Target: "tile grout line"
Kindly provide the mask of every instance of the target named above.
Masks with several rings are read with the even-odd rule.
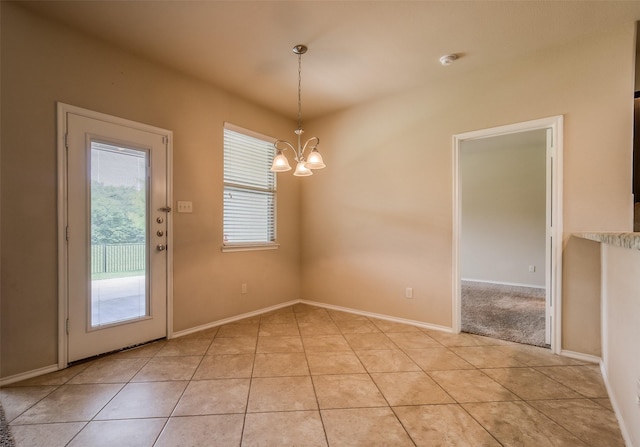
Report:
[[[452,399],[453,403],[449,404],[442,404],[445,405],[455,405],[463,411],[465,411],[472,419],[476,421],[483,430],[497,442],[502,446],[504,445],[500,441],[472,416],[468,412],[459,401],[452,396],[428,371],[421,368],[421,369],[447,396]],[[434,340],[442,346],[446,350],[462,360],[465,361],[463,358],[458,355],[447,346],[434,339],[427,334],[424,334],[428,337]],[[410,357],[411,357],[408,353],[404,353]],[[470,365],[473,366],[475,369],[475,365]],[[461,369],[460,371],[466,371]]]
[[[419,371],[426,375],[447,396],[452,399],[451,403],[402,405],[397,407],[418,407],[454,404],[461,409],[486,432],[501,445],[505,445],[472,415],[465,405],[498,403],[502,402],[525,406],[536,414],[540,415],[551,424],[558,427],[583,442],[583,437],[588,435],[582,432],[575,433],[562,423],[563,419],[556,420],[558,415],[552,412],[548,415],[532,405],[536,402],[556,402],[575,401],[586,402],[602,411],[610,412],[610,409],[594,400],[608,398],[608,396],[596,397],[590,397],[570,386],[566,385],[548,374],[555,368],[580,368],[588,372],[588,365],[578,364],[540,365],[544,360],[537,361],[535,357],[527,357],[531,351],[517,346],[507,345],[453,345],[449,346],[431,336],[421,329],[420,333],[433,340],[439,345],[455,356],[468,363],[463,357],[453,350],[453,348],[506,348],[496,350],[507,355],[512,351],[516,353],[520,352],[529,360],[521,365],[516,365],[480,367],[470,363],[471,368],[464,369],[427,370],[423,368],[408,354],[407,349],[400,346],[397,341],[389,336],[392,332],[385,332],[370,318],[364,318],[370,323],[374,325],[380,333],[390,340],[395,348],[385,349],[402,352],[414,364],[419,367]],[[514,395],[518,400],[486,400],[475,402],[460,402],[447,392],[432,375],[436,371],[475,371],[479,372],[486,378]],[[507,371],[521,369],[528,369],[540,374],[550,381],[570,390],[579,397],[562,397],[539,399],[525,399],[518,393],[489,375],[487,370],[500,369]],[[14,421],[57,391],[66,386],[105,384],[112,384],[121,385],[112,397],[96,411],[88,421],[65,421],[65,423],[78,422],[83,424],[65,445],[72,443],[93,422],[97,422],[96,418],[124,389],[128,384],[137,383],[177,382],[182,381],[170,379],[146,382],[132,382],[137,375],[155,358],[161,358],[168,357],[159,355],[166,346],[162,345],[151,357],[141,357],[145,360],[126,382],[107,382],[69,383],[98,363],[100,359],[89,362],[88,366],[71,375],[62,382],[56,385],[32,385],[36,386],[53,386],[49,392],[12,419]],[[333,316],[327,311],[331,323],[337,327],[341,338],[345,340],[350,351],[357,359],[364,372],[359,374],[365,374],[374,385],[386,403],[386,406],[344,407],[349,409],[364,408],[389,408],[412,442],[416,443],[393,407],[370,372],[365,366],[344,332],[337,324]],[[327,430],[320,406],[316,384],[309,363],[308,356],[312,351],[307,351],[300,325],[300,318],[305,312],[296,312],[292,308],[292,312],[306,363],[307,375],[283,376],[272,377],[308,377],[311,382],[317,408],[323,430],[325,441],[329,445]],[[195,380],[194,378],[218,335],[218,331],[210,338],[208,344],[191,374],[186,383],[153,443],[155,446],[165,432],[170,421],[182,417],[190,417],[191,415],[174,416],[177,407],[185,396],[186,391]],[[253,359],[249,381],[249,389],[247,393],[239,442],[242,444],[246,425],[246,421],[252,389],[262,325],[267,323],[262,315],[258,320],[258,332],[253,347]],[[104,421],[132,420],[141,419],[165,419],[160,417],[136,417],[134,418],[110,419]],[[283,413],[301,411],[293,409],[292,410],[270,411],[266,410],[254,413]],[[592,381],[589,373],[584,380],[586,387],[591,387]],[[26,425],[42,425],[57,424],[58,422],[23,424]],[[387,371],[379,374],[401,373],[405,371]],[[460,339],[459,343],[467,343],[474,340]],[[332,374],[320,374],[316,376],[343,375],[338,373]],[[236,414],[240,413],[217,413],[211,415]],[[310,334],[306,337],[316,337],[321,335]],[[181,354],[173,357],[183,357],[190,354]],[[362,349],[361,351],[380,350],[378,349]],[[444,339],[449,344],[454,340]],[[356,335],[365,335],[358,333],[354,333],[354,340]],[[217,377],[213,379],[224,379],[224,377]],[[286,324],[278,322],[274,324]],[[416,350],[425,348],[415,348]]]
[[[184,396],[192,381],[195,375],[203,361],[205,356],[213,342],[217,334],[217,330],[216,332],[207,346],[201,358],[190,377],[187,381],[187,383],[173,406],[172,410],[170,411],[162,428],[158,433],[152,445],[156,445],[172,419],[176,409],[180,402]],[[154,359],[162,351],[163,347],[154,355]],[[178,380],[171,380],[174,381]]]
[[[318,397],[316,388],[316,384],[311,373],[311,369],[309,364],[306,347],[304,346],[304,342],[300,330],[298,318],[294,311],[294,317],[296,321],[296,325],[300,334],[301,342],[303,346],[303,351],[305,355],[305,359],[307,363],[307,367],[309,371],[309,376],[313,389],[317,407],[318,414],[322,427],[325,441],[327,446],[330,446],[329,441],[325,423],[322,413]],[[333,321],[333,320],[329,314],[329,318]]]
[[[253,382],[255,367],[258,346],[260,334],[260,330],[262,323],[262,316],[260,316],[254,349],[253,354],[253,358],[250,376],[249,379],[249,389],[248,389],[245,407],[243,418],[242,428],[240,433],[239,446],[241,447],[243,443],[247,421],[248,409],[251,395],[253,387]]]
[[[403,429],[407,436],[415,446],[417,446],[416,442],[411,435],[405,425],[399,417],[393,407],[390,403],[388,399],[380,388],[379,386],[371,375],[371,372],[365,368],[365,372],[366,371],[369,378],[387,404],[388,407],[393,415]],[[381,331],[395,346],[395,343],[381,330]]]
[[[153,357],[147,359],[140,367],[136,372],[132,374],[128,381],[124,382],[115,382],[122,385],[118,391],[87,421],[85,423],[81,429],[73,436],[71,438],[65,445],[66,447],[70,444],[84,431],[100,412],[104,410],[109,403],[113,401],[118,395],[131,381],[137,374]],[[82,371],[75,375],[66,382],[67,383],[87,370],[96,364],[100,359],[95,360],[95,361]]]
[[[166,428],[168,424],[171,419],[171,415],[175,409],[175,408],[182,397],[190,382],[190,380],[185,387],[181,395],[176,402],[173,409],[166,418],[162,427],[156,435],[152,445],[156,445]],[[135,377],[152,359],[157,357],[158,355],[166,345],[166,344],[158,350],[154,355],[149,358],[136,374],[134,374],[127,384],[138,383],[149,383],[147,382],[131,382]]]

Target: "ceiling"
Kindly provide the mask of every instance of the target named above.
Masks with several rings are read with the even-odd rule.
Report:
[[[302,59],[302,101],[304,118],[317,117],[364,102],[437,81],[444,77],[479,69],[549,47],[561,44],[640,19],[640,1],[280,1],[20,1],[26,8],[126,49],[130,52],[206,81],[294,119],[297,109],[297,56],[291,51],[294,44],[306,44],[310,49]],[[438,59],[449,52],[460,55],[460,60],[447,67],[440,66]]]

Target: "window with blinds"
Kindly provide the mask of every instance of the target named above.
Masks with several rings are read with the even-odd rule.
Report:
[[[224,215],[223,229],[225,246],[245,246],[275,244],[276,236],[275,208],[276,204],[276,175],[270,169],[274,154],[273,144],[265,138],[257,138],[248,132],[244,133],[235,128],[231,129],[225,124],[224,135]]]

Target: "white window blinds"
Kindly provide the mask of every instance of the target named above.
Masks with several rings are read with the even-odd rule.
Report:
[[[274,147],[270,141],[252,136],[230,129],[225,125],[224,134],[224,217],[223,228],[225,245],[239,245],[264,244],[275,243],[276,237],[275,213],[276,191],[276,176],[270,169],[274,154]]]

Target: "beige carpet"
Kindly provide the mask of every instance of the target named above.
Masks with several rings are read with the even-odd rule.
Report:
[[[462,331],[525,344],[546,347],[545,340],[545,290],[526,287],[507,286],[496,284],[462,281]]]

